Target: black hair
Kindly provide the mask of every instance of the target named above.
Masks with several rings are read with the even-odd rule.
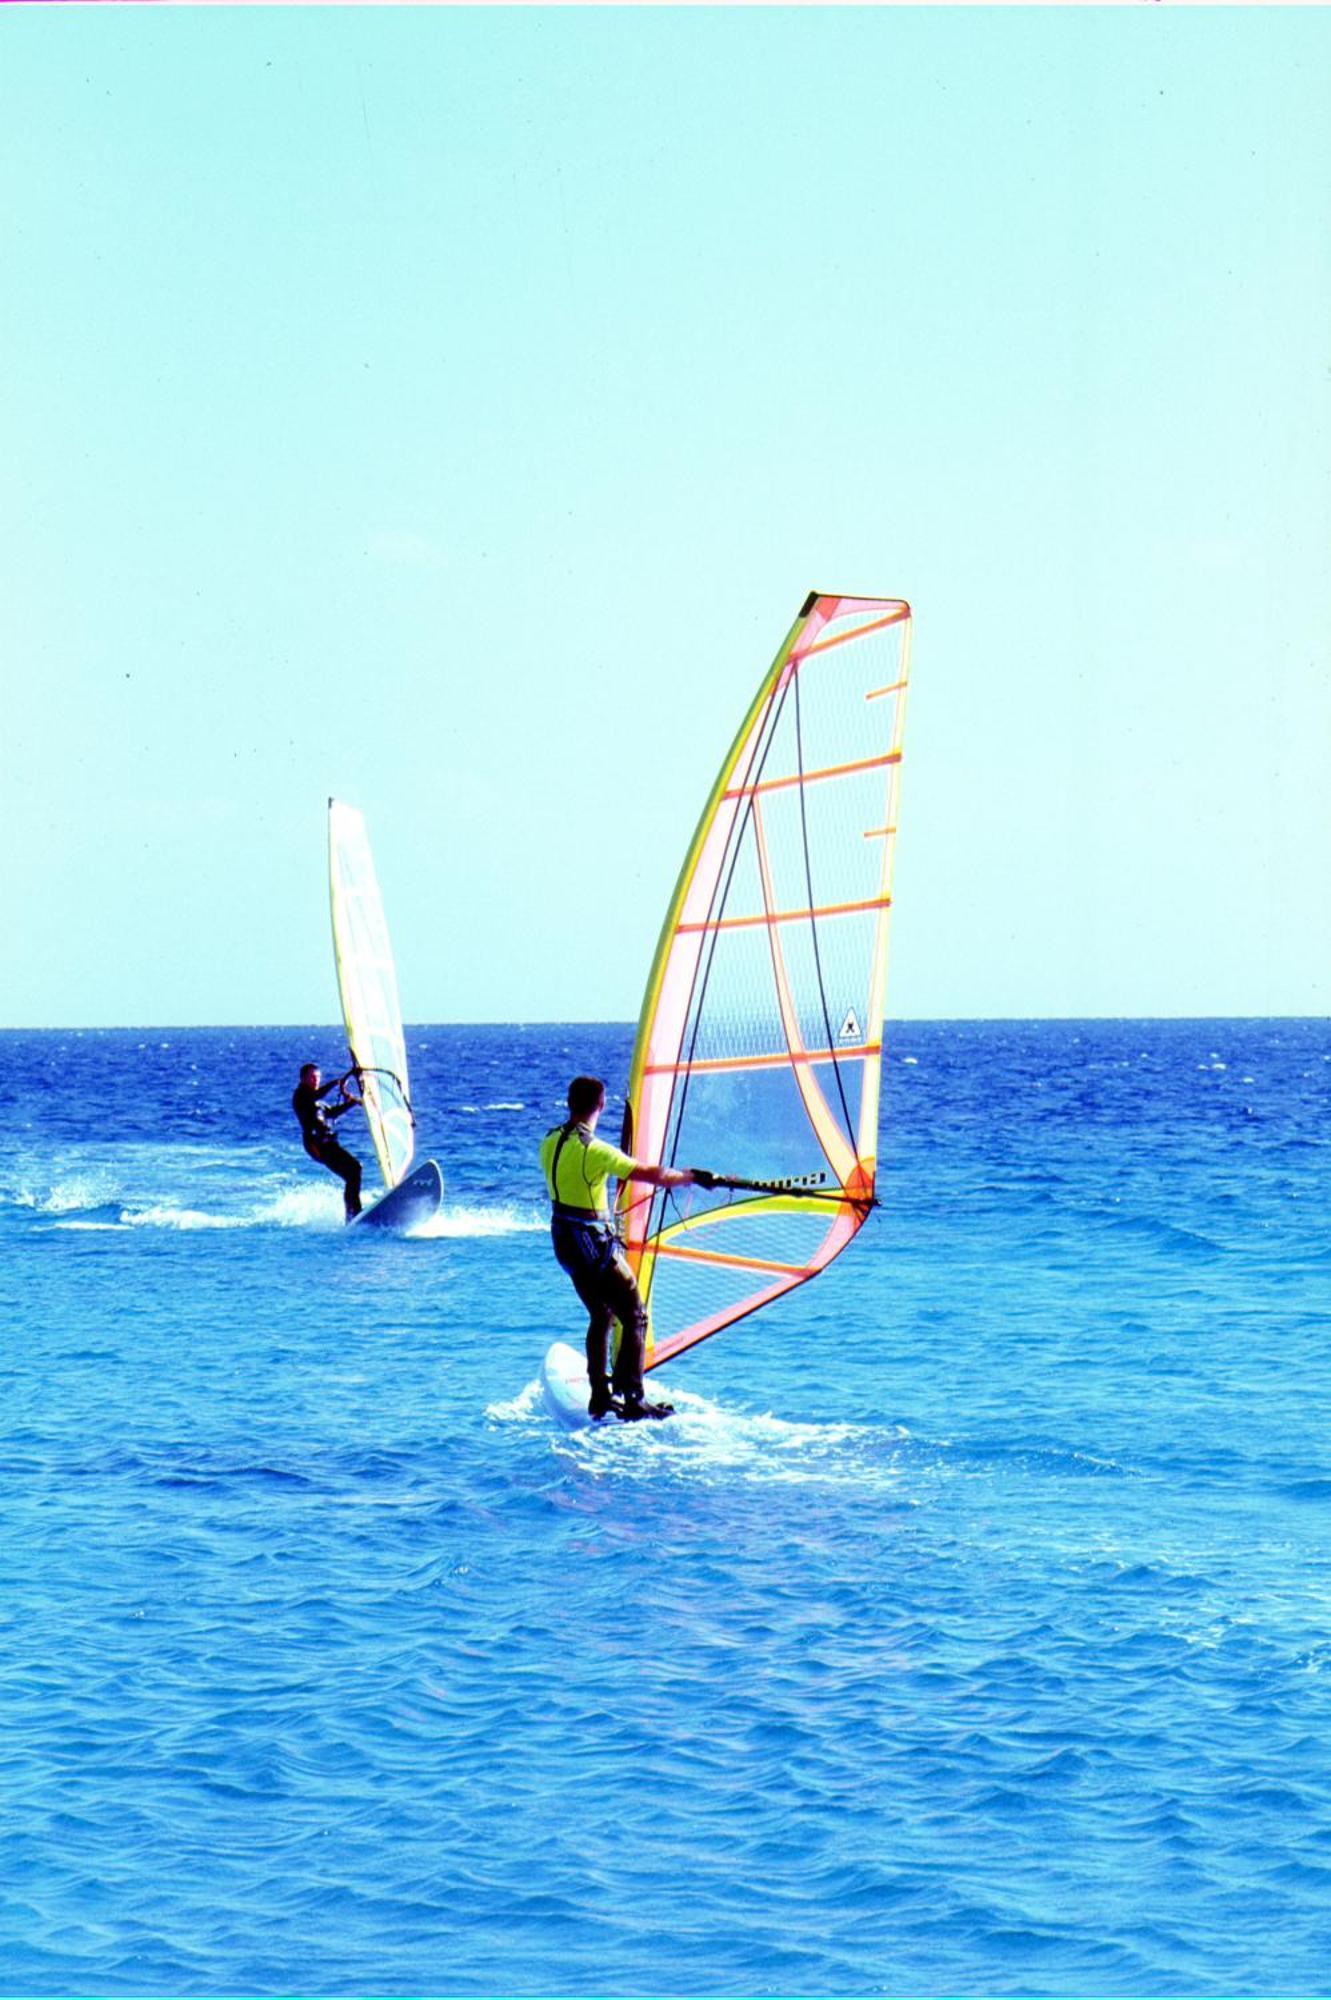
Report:
[[[569,1111],[574,1119],[581,1120],[599,1108],[605,1093],[605,1083],[595,1076],[579,1075],[574,1078],[569,1085],[567,1098]]]

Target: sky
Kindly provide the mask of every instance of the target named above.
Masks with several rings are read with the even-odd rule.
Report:
[[[3,666],[0,1026],[323,1023],[337,1019],[324,858],[327,797],[359,804],[372,834],[408,1021],[632,1020],[683,851],[741,714],[809,589],[908,597],[915,615],[888,1004],[895,1017],[1323,1014],[1331,1010],[1331,122],[1325,114],[1331,16],[1324,8],[4,8],[0,14],[0,649]]]

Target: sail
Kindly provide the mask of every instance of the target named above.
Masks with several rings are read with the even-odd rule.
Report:
[[[753,701],[708,799],[668,909],[644,999],[631,1070],[623,1144],[641,1163],[710,1168],[763,1186],[661,1190],[626,1181],[620,1190],[619,1225],[650,1316],[647,1367],[659,1364],[813,1278],[853,1239],[874,1200],[889,913],[909,651],[910,609],[903,601],[812,595],[803,606]]]
[[[342,1007],[351,1056],[361,1069],[364,1107],[385,1187],[396,1187],[407,1171],[414,1153],[414,1125],[407,1094],[407,1066],[395,969],[384,912],[363,815],[357,808],[329,799],[329,850],[333,939]]]

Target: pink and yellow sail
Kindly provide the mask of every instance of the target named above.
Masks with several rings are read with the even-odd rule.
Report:
[[[910,609],[904,601],[813,594],[807,599],[768,671],[714,783],[670,903],[646,989],[630,1076],[623,1143],[643,1163],[709,1167],[765,1186],[756,1189],[652,1190],[627,1182],[620,1191],[619,1223],[652,1323],[646,1364],[652,1368],[808,1281],[846,1247],[861,1226],[874,1200],[891,887],[909,659]]]

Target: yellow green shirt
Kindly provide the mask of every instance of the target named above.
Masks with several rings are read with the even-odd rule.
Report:
[[[634,1170],[638,1163],[624,1152],[590,1133],[585,1125],[573,1126],[565,1144],[560,1148],[564,1127],[557,1127],[546,1135],[540,1146],[540,1162],[551,1199],[570,1206],[608,1213],[606,1183],[611,1176],[622,1179]],[[551,1165],[559,1148],[557,1188],[551,1182]]]

